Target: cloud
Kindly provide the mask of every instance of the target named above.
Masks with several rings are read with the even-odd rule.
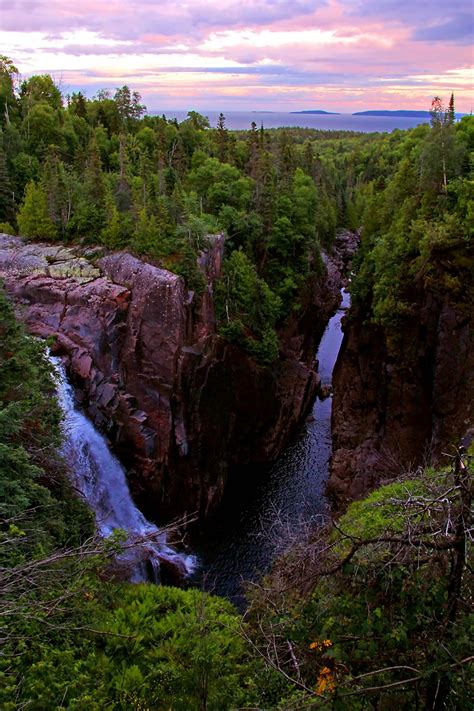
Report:
[[[464,44],[471,44],[474,38],[473,12],[469,14],[462,14],[455,18],[443,23],[419,28],[413,33],[413,40],[435,42],[446,41],[450,42],[452,41]]]
[[[334,109],[352,106],[356,96],[389,108],[395,102],[421,102],[413,108],[428,106],[433,95],[456,86],[458,107],[469,111],[471,87],[467,73],[471,58],[468,40],[471,27],[469,0],[451,0],[450,4],[436,0],[350,0],[109,0],[103,3],[98,0],[11,0],[2,6],[0,45],[24,74],[50,72],[71,87],[84,89],[90,96],[96,88],[118,86],[126,82],[141,91],[148,107],[189,105],[190,97],[202,97],[201,101],[213,102],[226,96],[226,111],[233,100],[236,106],[254,102],[253,108],[267,107],[272,97],[290,108],[312,108],[314,93],[326,90]]]
[[[463,44],[473,39],[473,9],[472,0],[425,0],[418,2],[414,0],[359,0],[355,2],[351,0],[343,0],[349,14],[353,16],[378,18],[397,25],[402,25],[411,30],[411,36],[414,40],[423,41],[445,41]]]
[[[145,32],[155,31],[167,36],[186,34],[191,37],[202,37],[210,28],[258,26],[306,15],[327,4],[327,0],[219,0],[189,0],[183,3],[176,0],[109,0],[103,3],[96,0],[79,0],[75,2],[68,0],[15,0],[2,8],[2,29],[10,31],[23,31],[58,32],[82,28],[102,32],[104,36],[136,38]]]

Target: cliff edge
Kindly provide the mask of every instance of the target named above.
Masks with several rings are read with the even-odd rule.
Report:
[[[206,277],[206,289],[199,297],[186,289],[182,278],[123,252],[98,257],[90,250],[24,242],[18,238],[0,234],[0,276],[30,334],[53,339],[52,351],[62,356],[82,407],[98,428],[105,433],[127,469],[131,493],[147,516],[157,519],[198,511],[202,517],[210,513],[221,500],[229,471],[233,466],[270,461],[278,456],[308,412],[319,384],[314,361],[314,339],[308,338],[308,325],[314,334],[320,334],[339,299],[337,279],[325,277],[308,289],[304,329],[299,321],[290,322],[282,336],[280,358],[270,367],[262,367],[240,348],[221,339],[216,331],[213,298],[213,282],[220,275],[225,241],[223,234],[209,238],[209,247],[200,257],[200,265]]]

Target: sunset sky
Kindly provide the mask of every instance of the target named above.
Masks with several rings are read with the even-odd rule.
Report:
[[[200,110],[277,110],[320,109],[348,112],[374,108],[428,109],[433,95],[440,95],[447,101],[454,90],[457,111],[470,112],[473,107],[473,0],[189,0],[183,3],[176,0],[0,0],[0,53],[11,57],[22,75],[50,72],[65,93],[82,89],[89,98],[100,88],[114,88],[126,84],[140,92],[149,110],[195,109]]]

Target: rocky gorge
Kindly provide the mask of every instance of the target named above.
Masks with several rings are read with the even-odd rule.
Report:
[[[474,332],[472,318],[474,311],[474,297],[472,285],[472,246],[460,241],[436,252],[437,268],[431,284],[413,283],[412,288],[413,310],[397,331],[372,322],[369,302],[353,306],[344,326],[345,334],[333,376],[334,395],[332,415],[333,453],[328,484],[328,492],[337,509],[343,509],[351,501],[361,498],[381,483],[428,463],[444,465],[462,436],[472,427],[474,391]],[[450,286],[453,282],[462,285],[454,291]]]
[[[167,518],[197,511],[202,518],[212,512],[221,500],[230,471],[243,464],[271,461],[281,452],[307,414],[320,384],[314,359],[315,344],[340,299],[341,267],[352,242],[340,238],[340,254],[327,259],[323,277],[308,284],[300,318],[291,319],[280,336],[280,359],[271,367],[260,366],[238,346],[226,342],[217,334],[212,287],[221,270],[225,240],[223,235],[210,236],[208,249],[200,255],[200,266],[207,280],[202,296],[186,290],[183,278],[125,253],[104,253],[100,250],[27,243],[16,237],[0,235],[0,277],[16,305],[17,313],[31,334],[51,339],[53,353],[62,356],[82,408],[99,430],[105,433],[128,472],[129,485],[136,502],[149,518]]]
[[[290,318],[280,335],[280,357],[271,367],[260,365],[241,348],[222,339],[217,333],[212,286],[221,273],[225,244],[225,235],[213,235],[198,262],[207,284],[200,296],[186,289],[183,278],[124,252],[106,253],[103,249],[29,243],[8,235],[0,235],[0,277],[16,305],[17,314],[32,334],[52,340],[52,353],[62,356],[81,407],[99,430],[106,435],[126,469],[133,497],[149,518],[167,518],[197,512],[202,519],[215,511],[222,499],[229,476],[247,464],[266,464],[278,457],[306,417],[317,393],[328,395],[318,376],[314,350],[330,317],[339,303],[344,274],[357,246],[357,234],[340,231],[332,255],[324,255],[324,276],[309,283],[298,318]],[[344,338],[334,371],[332,421],[333,448],[327,492],[338,510],[404,469],[414,468],[431,456],[439,456],[472,423],[472,393],[474,389],[472,311],[461,304],[430,290],[419,290],[417,312],[395,339],[369,319],[369,307],[354,306],[344,321]]]

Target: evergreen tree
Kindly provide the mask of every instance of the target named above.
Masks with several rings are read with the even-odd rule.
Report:
[[[315,165],[315,159],[312,141],[307,140],[304,145],[302,159],[302,167],[305,172],[313,178],[315,178],[315,173],[314,169]]]
[[[217,137],[218,157],[221,162],[225,162],[227,160],[228,150],[228,132],[225,123],[225,117],[222,111],[219,115],[217,123]]]
[[[455,110],[454,99],[454,95],[452,92],[450,99],[448,109],[449,122],[452,124],[455,122]]]
[[[275,324],[281,311],[281,301],[258,275],[254,265],[242,251],[234,251],[225,262],[223,277],[216,289],[217,311],[221,333],[228,339],[244,345],[262,363],[271,363],[278,356],[278,340],[275,330]]]
[[[72,94],[69,101],[69,111],[75,115],[82,118],[87,119],[87,106],[85,98],[81,91]]]
[[[138,219],[135,226],[132,247],[139,254],[145,254],[155,258],[160,258],[168,255],[168,246],[166,238],[166,234],[161,232],[159,223],[155,215],[148,215],[146,209],[142,208],[139,213]]]
[[[122,237],[120,213],[118,211],[112,199],[107,214],[106,223],[100,233],[100,240],[109,248],[114,249],[122,246]]]
[[[276,177],[273,160],[273,156],[267,151],[260,149],[256,173],[254,200],[255,211],[258,213],[261,219],[263,228],[263,241],[256,245],[255,259],[259,268],[264,264],[266,257],[266,242],[271,232],[275,213],[276,189]]]
[[[25,237],[35,239],[43,239],[50,240],[57,238],[57,231],[55,226],[49,215],[48,209],[47,196],[41,184],[37,185],[33,182],[30,182],[27,187],[24,199],[19,211],[17,218],[20,234]]]
[[[119,177],[115,193],[115,199],[117,207],[120,212],[126,212],[130,210],[132,206],[132,193],[129,179],[128,178],[128,164],[126,146],[126,137],[124,133],[120,133],[119,156],[119,162],[120,170]]]
[[[278,165],[279,181],[282,189],[286,190],[289,188],[295,168],[296,161],[291,140],[286,130],[284,130],[279,134],[278,151]]]
[[[12,192],[9,177],[5,153],[0,144],[0,222],[14,222],[14,209]]]
[[[67,224],[71,216],[72,204],[71,190],[68,181],[64,165],[59,159],[57,153],[54,149],[49,148],[42,172],[42,184],[47,197],[48,213],[52,221],[60,233],[64,236],[66,231]]]
[[[102,165],[95,135],[93,135],[89,143],[86,158],[86,164],[83,175],[83,181],[77,187],[77,193],[76,204],[73,219],[73,227],[80,235],[89,237],[93,239],[99,235],[106,223],[107,218],[106,201],[106,184],[102,170]]]
[[[257,174],[257,168],[259,152],[259,136],[256,123],[253,120],[251,124],[251,129],[248,133],[247,137],[248,151],[249,156],[247,165],[248,169],[248,173],[252,178],[256,178]]]

